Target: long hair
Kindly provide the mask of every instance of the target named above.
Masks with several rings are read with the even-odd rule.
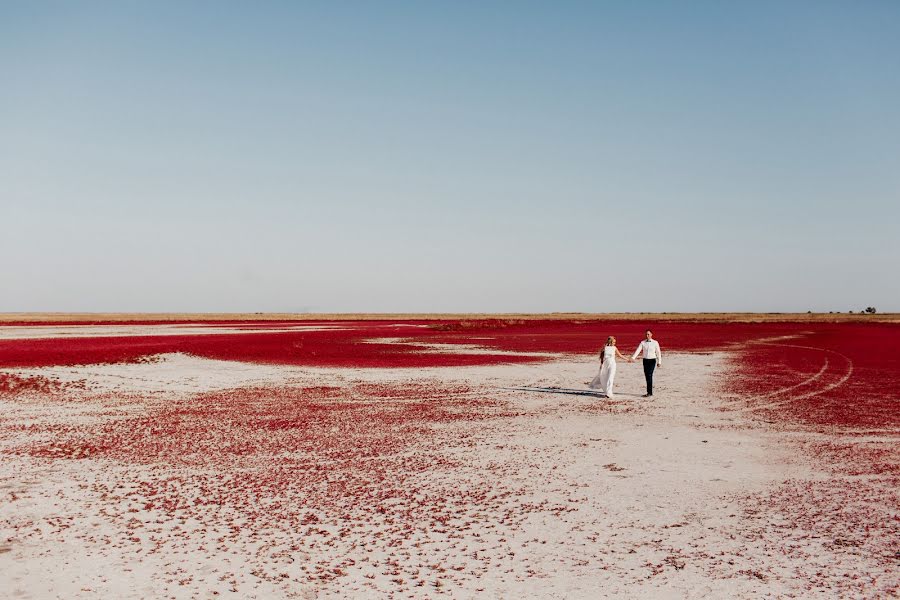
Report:
[[[613,336],[609,336],[607,339],[605,346],[614,346],[617,339]]]

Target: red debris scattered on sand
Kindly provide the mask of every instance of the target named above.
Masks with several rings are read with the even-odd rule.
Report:
[[[125,362],[133,362],[146,355],[181,352],[208,358],[262,363],[338,367],[407,367],[458,366],[547,360],[547,357],[500,354],[538,352],[568,354],[595,353],[609,334],[616,335],[626,351],[642,339],[646,323],[642,321],[612,321],[508,320],[494,319],[474,321],[414,321],[392,322],[368,321],[303,321],[268,323],[247,322],[203,323],[210,326],[228,326],[255,331],[247,333],[82,337],[0,340],[0,367],[28,367]],[[759,327],[677,321],[652,323],[669,350],[684,351],[721,349],[753,337],[771,334],[772,326]],[[499,354],[481,354],[422,351],[421,343],[482,346]],[[275,331],[290,326],[319,326],[322,330]]]
[[[277,455],[315,455],[320,459],[341,461],[390,455],[409,441],[409,437],[432,424],[451,421],[479,420],[504,414],[502,410],[485,411],[487,407],[499,408],[499,402],[469,397],[471,390],[464,386],[437,387],[425,385],[391,386],[365,384],[346,387],[280,388],[276,387],[246,388],[196,395],[183,399],[173,399],[138,417],[113,419],[84,425],[47,426],[47,433],[53,433],[53,440],[24,445],[18,452],[37,456],[106,457],[133,463],[153,464],[160,463],[210,466],[218,461],[232,466],[244,456]]]
[[[0,431],[15,434],[15,444],[4,444],[3,454],[36,457],[38,461],[100,459],[103,475],[83,484],[103,507],[102,516],[115,526],[114,533],[86,533],[85,542],[150,554],[194,543],[215,553],[254,547],[252,576],[275,583],[287,577],[279,558],[305,555],[290,576],[328,583],[353,571],[358,547],[385,558],[371,565],[400,590],[413,590],[424,581],[451,581],[453,577],[484,577],[521,547],[506,540],[506,531],[523,531],[530,521],[564,517],[581,501],[573,494],[566,503],[527,498],[528,482],[544,482],[548,449],[494,447],[498,455],[485,461],[480,441],[519,413],[487,391],[460,385],[418,383],[385,385],[358,382],[316,387],[254,387],[160,399],[113,395],[95,398],[101,410],[85,419],[2,421]],[[642,321],[592,322],[482,320],[434,322],[337,322],[325,331],[268,331],[303,322],[232,324],[255,332],[235,334],[0,340],[0,368],[142,361],[156,353],[181,352],[209,358],[275,364],[343,367],[406,367],[451,366],[549,360],[553,357],[509,353],[593,354],[609,334],[618,336],[623,353],[632,352],[647,325]],[[665,351],[727,351],[735,368],[721,373],[724,389],[739,399],[738,405],[783,426],[811,426],[820,430],[897,428],[900,362],[884,349],[898,332],[896,323],[693,323],[680,321],[650,323]],[[897,486],[880,487],[876,478],[897,478],[897,453],[888,436],[868,435],[807,443],[806,450],[843,474],[865,476],[845,481],[789,482],[776,494],[753,499],[740,523],[768,547],[801,556],[807,547],[784,542],[796,528],[824,536],[822,544],[881,553],[888,568],[896,558],[896,544],[890,536]],[[67,388],[51,379],[0,373],[0,395],[17,400],[20,390],[67,399]],[[476,529],[483,538],[505,532],[474,554],[471,571],[463,574],[450,540]],[[421,343],[477,345],[488,350],[485,354],[422,351]],[[652,565],[680,569],[684,559],[674,555]],[[460,482],[461,464],[479,464]],[[878,496],[879,517],[872,519],[870,498]],[[746,569],[741,576],[758,578],[766,573]],[[221,577],[236,590],[237,581],[227,572]],[[812,571],[809,581],[829,582]],[[858,591],[848,580],[846,592]],[[68,525],[50,522],[57,531]]]
[[[749,538],[756,545],[774,554],[786,557],[796,566],[792,576],[804,581],[809,590],[816,589],[835,597],[895,597],[900,590],[895,576],[898,554],[896,506],[900,503],[896,477],[883,482],[875,478],[853,478],[843,475],[829,478],[785,480],[766,493],[737,498],[737,502],[745,507],[739,523],[742,531],[723,531],[722,533]],[[810,546],[803,540],[815,540],[826,553],[868,556],[868,568],[862,571],[843,565],[838,560],[824,569],[822,564],[810,559]]]
[[[136,417],[131,410],[105,421],[84,423],[46,421],[30,426],[31,440],[3,450],[6,454],[34,456],[43,460],[103,460],[105,473],[114,475],[89,482],[91,496],[102,503],[104,519],[126,528],[135,512],[153,515],[135,524],[136,531],[153,530],[153,535],[115,535],[90,541],[152,553],[183,546],[189,538],[209,545],[215,551],[256,545],[261,531],[267,532],[267,546],[249,558],[261,578],[277,581],[283,578],[278,555],[312,555],[302,568],[311,574],[330,573],[332,578],[343,577],[354,564],[351,554],[358,545],[383,553],[390,560],[402,553],[413,553],[444,564],[455,550],[438,538],[477,528],[487,535],[499,522],[504,528],[540,514],[559,515],[574,508],[545,502],[525,506],[509,500],[515,490],[485,483],[502,481],[522,465],[490,461],[481,478],[466,485],[446,475],[459,469],[461,458],[477,452],[475,440],[512,415],[503,401],[487,399],[484,393],[466,386],[424,384],[378,385],[357,383],[338,387],[245,388],[148,403]],[[475,562],[480,577],[510,548],[504,543],[493,553],[486,553]],[[412,581],[418,568],[410,561],[395,564],[396,574]],[[155,529],[154,523],[191,523],[191,531]],[[451,427],[473,423],[478,427]],[[440,531],[437,541],[428,537]]]
[[[69,382],[65,383],[45,377],[36,375],[22,376],[9,373],[0,373],[0,395],[7,395],[11,396],[25,394],[56,394],[65,390],[70,391],[76,389],[85,389],[85,381]]]

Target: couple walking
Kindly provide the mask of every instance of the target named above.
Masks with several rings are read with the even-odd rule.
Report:
[[[601,368],[598,374],[588,386],[592,389],[597,389],[601,391],[609,398],[613,398],[613,389],[616,370],[616,356],[631,363],[641,353],[643,358],[643,366],[647,388],[647,393],[642,397],[651,397],[653,393],[653,372],[657,366],[661,367],[661,352],[659,344],[653,337],[652,331],[648,329],[645,333],[645,339],[639,344],[631,359],[627,358],[621,354],[616,346],[616,340],[615,336],[609,336],[604,347],[600,353]]]

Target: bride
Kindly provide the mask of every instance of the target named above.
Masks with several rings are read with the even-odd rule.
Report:
[[[613,398],[613,388],[616,369],[616,357],[630,361],[630,360],[621,354],[616,346],[616,338],[613,336],[609,336],[604,347],[600,353],[601,368],[598,374],[591,382],[589,386],[592,389],[598,389],[604,393],[607,398]]]

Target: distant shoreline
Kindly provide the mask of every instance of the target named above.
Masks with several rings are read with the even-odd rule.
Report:
[[[537,313],[115,313],[61,312],[0,312],[0,324],[21,323],[39,324],[45,323],[151,322],[277,321],[344,320],[467,320],[474,319],[590,321],[607,320],[691,321],[724,322],[809,322],[818,323],[841,322],[900,322],[900,313],[809,313],[779,312],[754,313],[744,312],[708,312],[686,313],[673,312],[621,313],[591,313],[569,312]]]

